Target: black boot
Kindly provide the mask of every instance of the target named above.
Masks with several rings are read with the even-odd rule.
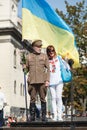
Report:
[[[35,110],[36,106],[35,108],[35,103],[30,103],[30,121],[35,121]]]
[[[41,102],[41,106],[42,114],[42,121],[47,121],[46,114],[46,102]]]

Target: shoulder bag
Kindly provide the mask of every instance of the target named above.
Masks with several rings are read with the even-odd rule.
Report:
[[[69,66],[67,62],[63,60],[62,60],[61,56],[58,56],[58,57],[60,64],[61,76],[64,83],[70,82],[72,79],[72,74],[69,68]]]

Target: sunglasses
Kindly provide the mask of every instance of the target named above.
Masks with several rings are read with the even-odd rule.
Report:
[[[36,46],[34,47],[40,48],[43,46]]]
[[[54,48],[53,50],[49,50],[49,52],[55,52]]]

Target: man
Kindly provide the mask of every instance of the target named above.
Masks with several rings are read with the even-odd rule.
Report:
[[[26,67],[29,73],[28,78],[28,92],[30,96],[30,121],[35,121],[35,112],[36,104],[35,106],[36,98],[37,93],[39,94],[41,103],[42,119],[42,121],[46,121],[46,103],[45,99],[47,92],[47,88],[49,85],[49,73],[50,75],[49,68],[49,63],[47,55],[43,53],[41,53],[42,42],[41,40],[37,40],[33,42],[32,45],[33,51],[34,49],[33,53],[29,53],[29,54],[26,59]]]
[[[6,105],[7,105],[4,93],[2,92],[1,91],[1,86],[0,89],[0,127],[3,126],[4,122],[3,115],[3,109],[5,106]]]

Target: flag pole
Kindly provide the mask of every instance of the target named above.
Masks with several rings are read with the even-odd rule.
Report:
[[[27,100],[27,91],[26,80],[26,76],[27,72],[25,67],[24,69],[24,65],[26,64],[26,60],[25,56],[26,52],[23,48],[20,52],[21,62],[19,63],[23,66],[22,67],[24,78],[24,87],[25,101],[25,107],[26,117],[26,121],[28,121],[28,113]]]
[[[27,95],[26,82],[26,74],[24,70],[24,88],[25,96],[25,100],[26,112],[26,121],[28,121],[28,113],[27,100]]]
[[[70,66],[72,74],[72,78],[70,91],[71,99],[71,123],[70,130],[75,130],[75,126],[73,122],[73,114],[74,106],[73,105],[74,97],[73,93],[74,95],[74,91],[73,80],[73,66],[74,62],[71,58],[70,60],[69,58],[68,63]]]

